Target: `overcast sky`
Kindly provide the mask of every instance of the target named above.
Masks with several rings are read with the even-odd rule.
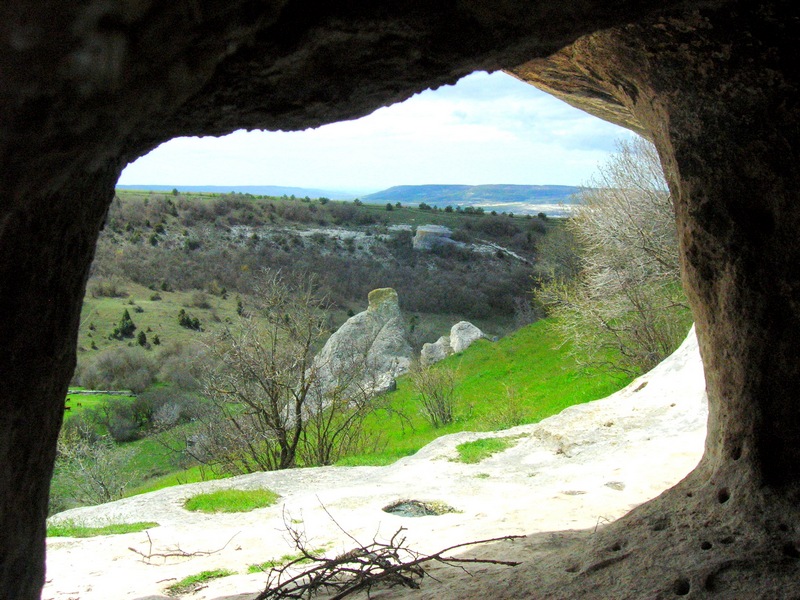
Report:
[[[127,167],[120,178],[119,184],[208,185],[279,185],[363,192],[380,190],[396,185],[423,184],[552,184],[575,185],[587,182],[599,163],[614,149],[615,140],[633,134],[591,116],[505,74],[479,72],[463,78],[456,85],[425,91],[402,103],[380,109],[363,118],[299,132],[238,131],[225,137],[179,138],[169,141]]]

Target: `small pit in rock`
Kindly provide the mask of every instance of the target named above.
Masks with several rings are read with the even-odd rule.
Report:
[[[402,500],[388,505],[382,509],[383,511],[397,516],[406,517],[438,516],[444,514],[458,512],[456,509],[442,502],[434,501],[430,502],[426,502],[415,500]]]

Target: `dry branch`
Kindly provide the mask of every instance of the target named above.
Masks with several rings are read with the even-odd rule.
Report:
[[[177,546],[165,549],[163,552],[153,552],[153,543],[148,531],[146,533],[149,544],[148,551],[144,552],[132,547],[127,548],[141,557],[142,562],[149,564],[153,564],[153,559],[160,559],[164,562],[170,558],[187,558],[212,555],[220,552],[226,548],[230,543],[240,532],[235,533],[221,548],[214,550],[208,550],[186,551]]]
[[[348,533],[344,533],[357,544],[355,548],[331,559],[315,555],[307,549],[303,534],[289,527],[289,532],[301,556],[298,560],[270,569],[266,589],[255,600],[307,600],[320,593],[334,593],[330,600],[338,600],[360,591],[369,591],[376,585],[409,587],[416,590],[425,575],[431,576],[426,570],[427,563],[436,562],[460,568],[468,573],[463,564],[490,564],[514,567],[521,563],[513,561],[451,557],[446,554],[458,549],[481,544],[520,538],[525,536],[512,535],[457,544],[431,554],[425,554],[412,550],[406,545],[405,528],[401,526],[387,542],[375,540],[365,546]],[[299,573],[294,573],[297,563],[310,561],[312,566]]]

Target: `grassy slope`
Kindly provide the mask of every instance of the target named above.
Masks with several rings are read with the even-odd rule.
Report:
[[[205,296],[210,308],[199,308],[193,305],[193,292],[173,292],[157,291],[162,300],[150,300],[156,292],[131,282],[122,282],[121,287],[128,296],[115,298],[103,297],[94,297],[89,293],[85,296],[82,310],[78,344],[79,352],[92,352],[91,347],[93,341],[98,350],[111,346],[135,344],[135,337],[122,341],[109,339],[109,336],[122,317],[123,312],[127,309],[134,323],[137,327],[135,334],[145,330],[149,342],[157,334],[162,345],[174,341],[186,341],[197,338],[201,333],[179,326],[178,314],[182,308],[191,315],[197,317],[206,331],[220,326],[226,318],[236,317],[236,295],[231,293],[226,299],[209,294]],[[144,312],[135,312],[136,305]]]
[[[397,391],[388,395],[387,400],[393,409],[408,416],[408,421],[394,413],[388,415],[382,411],[368,422],[371,433],[379,435],[382,444],[378,451],[342,459],[339,465],[385,465],[412,454],[441,435],[463,431],[489,431],[498,429],[496,415],[499,403],[508,403],[509,389],[517,400],[523,423],[533,423],[554,414],[569,406],[604,397],[626,385],[629,381],[585,370],[562,348],[550,322],[540,321],[496,342],[478,341],[465,351],[442,362],[440,366],[458,369],[457,392],[460,416],[455,423],[435,430],[419,415],[414,394],[408,377],[399,378]],[[217,478],[214,474],[198,467],[170,473],[168,459],[154,441],[145,439],[132,443],[139,451],[135,460],[140,472],[165,473],[130,489],[126,495],[133,495],[184,483],[190,483]]]
[[[388,397],[392,407],[410,417],[413,431],[398,416],[381,414],[371,421],[370,427],[384,435],[386,446],[382,451],[343,460],[340,464],[388,464],[401,457],[412,454],[438,436],[463,431],[490,431],[497,428],[496,415],[499,405],[508,401],[509,393],[516,398],[523,417],[521,423],[533,423],[556,413],[569,406],[607,396],[627,384],[629,380],[585,370],[559,346],[559,340],[547,321],[540,321],[494,343],[481,340],[459,355],[449,357],[439,366],[456,368],[458,372],[456,391],[461,416],[451,425],[434,430],[419,414],[410,381],[405,377],[398,380],[398,389]]]

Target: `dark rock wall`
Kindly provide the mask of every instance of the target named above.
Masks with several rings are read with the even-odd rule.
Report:
[[[239,128],[298,129],[361,115],[430,86],[451,82],[473,70],[519,67],[517,74],[599,115],[646,133],[657,143],[675,195],[687,288],[695,311],[711,397],[710,431],[704,463],[683,485],[619,523],[632,532],[648,521],[648,510],[674,515],[674,523],[753,523],[747,538],[769,555],[772,541],[791,559],[793,524],[768,535],[767,514],[792,514],[800,469],[796,396],[800,381],[798,354],[798,165],[797,12],[789,2],[526,1],[437,3],[419,0],[393,2],[207,1],[156,2],[148,0],[87,1],[19,0],[0,4],[0,337],[6,343],[0,361],[4,392],[0,423],[0,598],[37,599],[42,585],[46,499],[65,391],[74,365],[78,317],[94,244],[121,168],[154,146],[177,135],[220,134]],[[686,535],[665,543],[676,562],[694,560]],[[643,559],[639,564],[643,590],[661,589]],[[617,561],[611,573],[620,581],[636,570],[630,561]],[[582,38],[549,59],[542,60],[580,37],[605,28],[613,28]],[[685,10],[658,21],[667,9]],[[640,556],[659,552],[641,545]]]
[[[798,64],[800,27],[796,10],[788,4],[768,8],[738,7],[656,20],[652,24],[627,27],[587,36],[549,59],[534,60],[513,70],[517,76],[558,93],[564,99],[645,132],[658,146],[676,203],[685,283],[693,309],[706,367],[712,415],[707,457],[724,462],[732,457],[752,465],[754,476],[767,485],[796,484],[800,468],[794,440],[800,439],[800,416],[794,395],[800,386],[800,314],[797,310],[800,297],[800,243],[796,240],[800,214],[796,207],[800,198],[800,128]],[[613,100],[598,107],[598,99],[607,96]]]
[[[693,309],[706,374],[710,413],[706,452],[698,468],[676,487],[611,526],[590,543],[582,558],[583,578],[554,580],[546,597],[570,598],[592,588],[596,597],[637,598],[683,595],[735,598],[794,598],[800,591],[798,509],[800,490],[800,416],[797,393],[800,388],[800,245],[800,143],[799,12],[789,2],[755,7],[739,3],[718,11],[695,12],[597,33],[582,39],[548,59],[531,61],[515,69],[517,76],[553,91],[571,103],[644,132],[657,144],[675,200],[684,282]],[[606,566],[612,547],[625,557]]]

